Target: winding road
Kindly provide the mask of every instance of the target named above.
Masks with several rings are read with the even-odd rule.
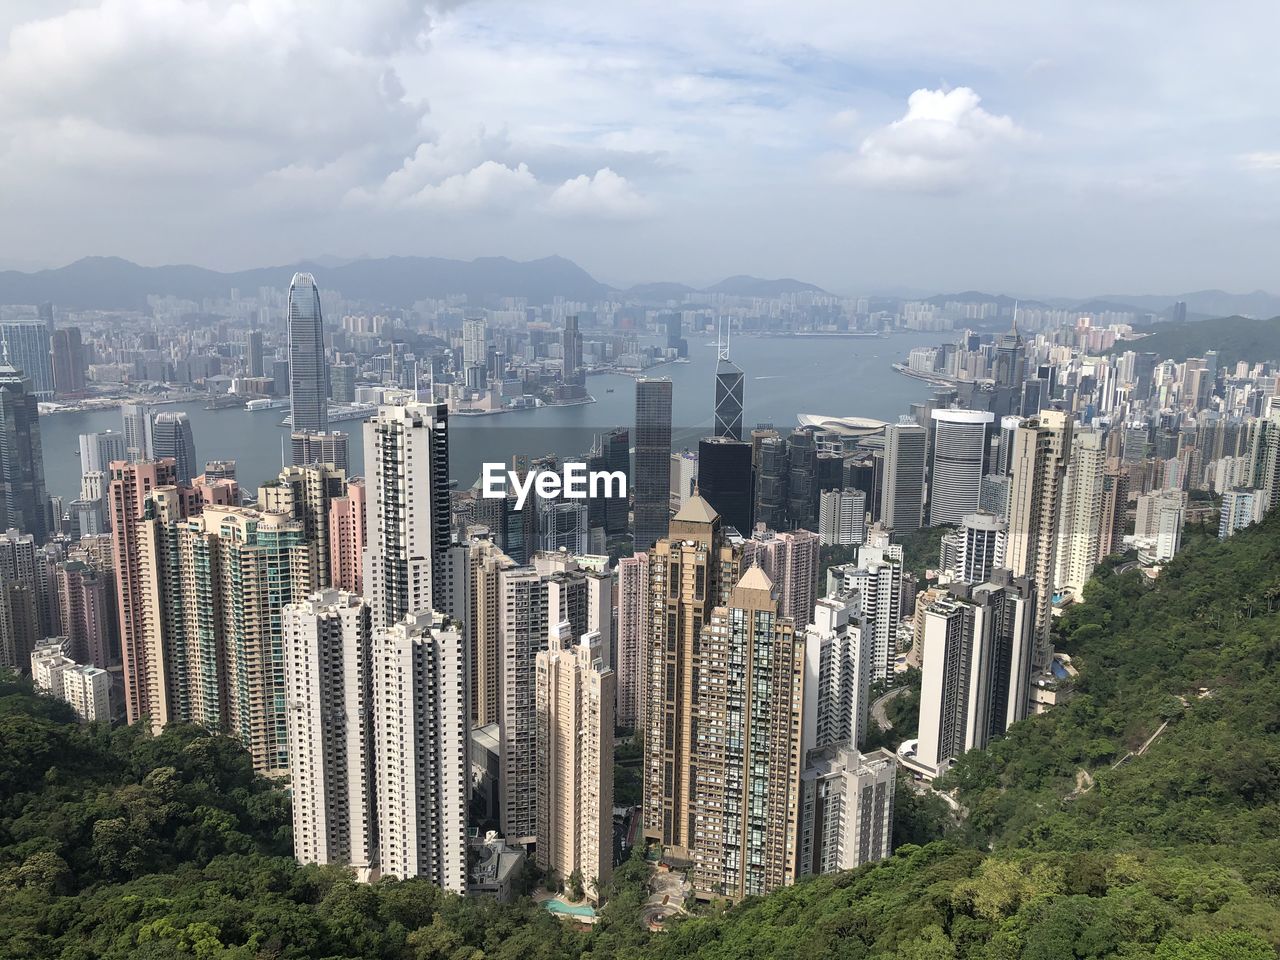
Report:
[[[890,730],[893,726],[885,712],[885,708],[889,702],[907,691],[909,687],[901,686],[893,689],[880,696],[872,704],[870,710],[871,715],[882,732]]]

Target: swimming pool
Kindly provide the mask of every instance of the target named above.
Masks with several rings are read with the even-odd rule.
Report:
[[[595,909],[587,904],[573,905],[556,898],[543,901],[543,906],[552,913],[583,917],[595,918]]]

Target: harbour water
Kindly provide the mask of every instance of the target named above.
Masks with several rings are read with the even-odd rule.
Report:
[[[882,339],[812,339],[773,337],[743,337],[733,340],[733,359],[745,373],[745,428],[768,422],[785,432],[796,426],[798,415],[864,416],[890,421],[907,412],[908,404],[928,397],[932,386],[893,371],[892,362],[904,361],[910,348],[953,340],[954,334],[948,333],[898,333]],[[545,407],[495,416],[451,418],[450,455],[452,479],[465,487],[475,482],[485,461],[509,461],[513,455],[576,457],[584,454],[600,431],[634,425],[634,386],[632,378],[613,374],[589,377],[587,384],[597,403]],[[246,411],[242,408],[206,410],[201,402],[162,407],[186,412],[192,424],[198,460],[236,459],[240,483],[250,489],[277,473],[288,431],[280,426],[283,410]],[[711,430],[716,352],[714,342],[690,338],[690,362],[666,364],[648,373],[673,380],[673,449],[691,448]],[[47,492],[72,500],[79,492],[78,434],[122,427],[118,410],[48,415],[41,420]],[[349,434],[353,476],[362,472],[361,426],[357,420],[333,425]]]

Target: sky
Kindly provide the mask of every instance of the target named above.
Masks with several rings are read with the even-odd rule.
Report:
[[[567,256],[607,283],[676,280],[701,286],[735,273],[797,277],[841,293],[978,289],[1043,296],[1280,288],[1280,71],[1274,67],[1280,3],[1170,0],[913,2],[705,0],[635,4],[550,0],[91,0],[3,0],[0,16],[0,266],[56,266],[86,255],[119,255],[145,264],[192,263],[224,270],[291,262],[320,255]]]

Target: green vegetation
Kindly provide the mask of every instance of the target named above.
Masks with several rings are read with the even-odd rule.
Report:
[[[614,769],[614,806],[638,806],[642,801],[642,788],[641,769],[643,750],[643,735],[638,731],[634,731],[615,746]]]
[[[965,757],[941,786],[954,791],[969,815],[942,837],[948,816],[939,799],[900,780],[894,832],[902,845],[891,860],[846,874],[816,878],[712,916],[679,921],[669,933],[649,937],[636,922],[648,870],[638,853],[617,871],[600,924],[582,934],[527,902],[504,906],[445,895],[420,880],[359,886],[335,868],[298,867],[290,858],[285,798],[251,775],[245,756],[229,741],[183,727],[153,738],[140,731],[81,728],[60,707],[9,684],[0,685],[0,956],[58,960],[192,958],[382,958],[400,960],[584,960],[825,960],[829,958],[1147,958],[1151,960],[1274,960],[1280,939],[1280,516],[1223,542],[1197,536],[1156,582],[1103,568],[1062,622],[1060,641],[1082,671],[1074,701],[1017,727],[987,751]]]
[[[1110,352],[1119,353],[1129,350],[1157,353],[1158,358],[1180,360],[1195,356],[1203,357],[1208,350],[1218,351],[1220,366],[1233,366],[1239,360],[1254,362],[1280,358],[1280,316],[1266,320],[1232,316],[1204,321],[1157,325],[1151,335],[1136,341],[1129,340],[1116,343]]]

